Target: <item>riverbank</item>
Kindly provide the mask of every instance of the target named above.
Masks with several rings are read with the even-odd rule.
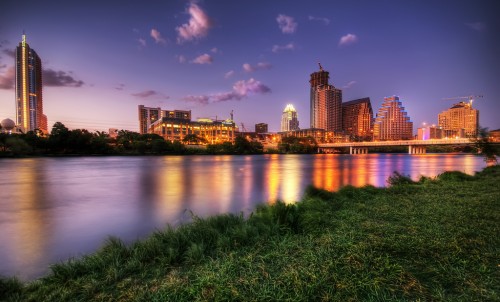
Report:
[[[455,172],[445,172],[435,179],[422,178],[417,184],[402,176],[391,178],[392,186],[388,188],[365,187],[361,188],[345,187],[335,193],[309,188],[301,203],[286,205],[281,203],[260,207],[248,218],[236,215],[225,215],[196,220],[191,224],[155,233],[146,240],[127,246],[117,239],[111,239],[98,253],[64,264],[53,265],[50,275],[25,285],[13,279],[0,279],[0,300],[15,301],[131,301],[256,300],[335,300],[339,301],[360,300],[500,300],[500,270],[498,266],[500,206],[500,166],[492,166],[473,176]]]

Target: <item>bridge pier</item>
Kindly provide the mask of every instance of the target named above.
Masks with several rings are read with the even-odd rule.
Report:
[[[411,154],[426,154],[426,147],[424,146],[418,146],[408,145],[409,149],[408,153]]]
[[[354,147],[350,146],[350,154],[368,154],[368,148],[364,147]]]

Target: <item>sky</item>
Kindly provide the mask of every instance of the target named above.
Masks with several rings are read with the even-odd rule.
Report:
[[[43,97],[44,113],[48,116],[49,128],[58,120],[71,129],[107,130],[113,128],[139,131],[137,105],[192,111],[193,119],[205,117],[227,119],[234,110],[234,122],[252,132],[256,123],[268,123],[270,132],[279,132],[282,111],[290,102],[297,110],[301,129],[310,127],[309,77],[311,73],[319,70],[318,61],[330,75],[330,83],[343,91],[343,102],[369,96],[375,114],[379,109],[384,97],[398,95],[414,125],[414,132],[424,124],[437,124],[437,115],[460,100],[443,100],[447,98],[480,95],[472,105],[480,111],[480,125],[491,130],[500,128],[500,24],[497,1],[475,0],[438,1],[420,0],[354,0],[350,1],[324,0],[297,1],[293,0],[212,0],[32,1],[2,0],[0,4],[0,119],[8,118],[15,119],[14,60],[13,53],[25,31],[28,43],[42,59],[44,83]]]

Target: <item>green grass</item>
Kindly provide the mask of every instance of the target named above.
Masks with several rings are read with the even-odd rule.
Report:
[[[240,301],[500,301],[500,166],[494,166],[472,176],[456,172],[446,172],[435,178],[426,178],[409,182],[405,175],[393,175],[390,188],[377,188],[370,186],[359,188],[348,186],[334,193],[309,187],[300,203],[289,205],[278,203],[271,206],[261,206],[249,217],[230,214],[201,219],[175,229],[169,228],[153,234],[146,240],[127,246],[117,238],[112,238],[97,252],[82,259],[54,265],[46,277],[24,284],[14,279],[0,279],[0,300],[13,301],[211,301],[215,300]]]

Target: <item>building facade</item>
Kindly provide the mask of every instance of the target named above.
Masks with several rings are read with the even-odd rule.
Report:
[[[143,105],[138,105],[139,129],[139,133],[144,134],[148,133],[150,126],[154,123],[160,119],[164,117],[182,119],[187,120],[191,120],[191,111],[177,110],[163,110],[159,107],[146,107]]]
[[[377,114],[373,126],[374,140],[409,140],[413,138],[413,124],[410,120],[410,118],[402,105],[402,103],[397,96],[385,97],[382,105]]]
[[[465,102],[460,102],[455,104],[449,109],[442,112],[438,115],[438,125],[442,128],[446,130],[450,130],[457,131],[463,129],[466,137],[477,137],[478,134],[479,112],[478,110],[472,108],[472,104]]]
[[[23,33],[22,40],[16,48],[15,58],[16,62],[16,81],[15,85],[16,95],[16,123],[23,132],[33,131],[37,128],[46,134],[48,131],[47,118],[43,112],[42,79],[42,68],[41,59],[33,49],[32,50],[26,41],[26,37]]]
[[[259,124],[255,124],[255,132],[258,133],[268,133],[268,124],[266,123],[257,123]]]
[[[364,98],[342,103],[342,128],[346,135],[348,135],[352,138],[359,140],[371,140],[373,136],[373,112],[370,100],[370,98]]]
[[[292,104],[288,104],[285,108],[282,114],[281,123],[281,131],[283,132],[290,131],[299,130],[299,127],[298,114]]]
[[[340,131],[342,128],[342,91],[329,84],[329,72],[325,71],[320,64],[320,70],[311,74],[310,77],[310,124],[311,128],[324,129],[328,131]]]
[[[191,134],[203,139],[209,144],[215,144],[227,142],[234,143],[235,135],[236,137],[237,128],[234,122],[230,119],[223,121],[214,121],[206,119],[202,121],[191,121],[190,119],[180,118],[164,117],[159,120],[151,124],[148,133],[153,133],[162,136],[165,140],[174,141],[182,141],[186,136]]]

